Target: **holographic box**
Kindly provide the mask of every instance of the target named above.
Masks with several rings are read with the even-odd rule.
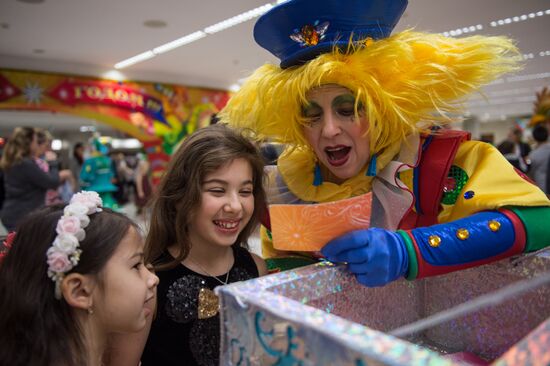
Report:
[[[514,296],[509,300],[493,299],[494,304],[402,338],[389,335],[393,330],[421,320],[517,282],[543,277],[550,269],[550,257],[547,252],[517,258],[437,277],[413,281],[400,280],[381,288],[366,288],[356,282],[343,266],[322,263],[217,288],[221,304],[221,365],[313,365],[317,366],[330,365],[370,366],[377,365],[460,365],[456,357],[478,357],[492,365],[550,365],[550,286],[547,284]]]

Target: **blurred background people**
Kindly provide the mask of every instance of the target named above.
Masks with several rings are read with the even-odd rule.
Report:
[[[114,183],[117,187],[117,191],[112,194],[120,206],[127,204],[131,198],[133,191],[133,185],[135,170],[129,167],[126,161],[126,157],[123,152],[119,152],[112,155],[111,160],[112,158],[113,169],[115,173],[115,179]]]
[[[529,175],[542,190],[548,195],[550,192],[548,189],[547,184],[548,167],[550,166],[550,144],[548,141],[548,130],[545,125],[541,124],[535,126],[532,132],[532,136],[536,142],[536,148],[529,154],[529,159],[531,163],[529,173]]]
[[[48,164],[48,172],[44,172],[34,160],[40,150],[37,133],[33,127],[16,127],[5,146],[0,164],[4,177],[5,198],[1,216],[2,223],[8,231],[13,231],[20,220],[27,214],[37,208],[44,206],[47,190],[56,188],[63,182],[71,178],[70,170],[59,170],[56,163],[50,163],[52,156],[47,154],[45,157]]]
[[[526,173],[529,169],[530,162],[528,156],[531,151],[531,147],[527,143],[523,141],[523,131],[517,126],[510,129],[506,140],[503,141],[496,147],[501,153],[514,167],[523,172]]]
[[[39,128],[35,129],[37,140],[37,148],[33,157],[35,162],[44,172],[48,173],[51,165],[56,165],[58,170],[60,166],[56,153],[51,150],[51,143],[53,138],[49,131]],[[60,191],[63,186],[68,185],[70,186],[69,200],[72,193],[72,185],[73,177],[72,176],[55,189],[48,189],[46,192],[45,204],[50,205],[57,204],[66,202],[61,197]]]
[[[137,167],[135,171],[135,192],[136,190],[135,198],[136,212],[138,215],[143,214],[146,207],[151,197],[152,193],[152,189],[151,174],[150,165],[145,154],[141,153],[138,156],[138,163]]]
[[[80,177],[81,170],[84,160],[85,145],[81,142],[76,142],[73,148],[72,155],[69,160],[69,167],[75,179],[73,189],[75,193],[81,190]]]
[[[3,171],[0,166],[0,218],[1,216],[1,212],[4,200],[5,195]],[[5,142],[6,142],[4,138],[0,138],[0,162],[3,151]],[[0,231],[2,231],[2,226],[0,223]]]
[[[518,155],[515,154],[514,149],[514,142],[507,140],[502,141],[497,147],[499,151],[508,161],[512,165],[517,169],[520,170],[520,163]]]

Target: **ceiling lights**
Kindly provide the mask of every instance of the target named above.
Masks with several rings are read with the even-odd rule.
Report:
[[[530,74],[513,76],[507,77],[506,80],[508,82],[518,82],[532,80],[536,80],[541,79],[550,78],[550,72],[543,72],[545,73]]]
[[[502,97],[508,97],[522,95],[535,95],[539,91],[540,87],[529,87],[509,89],[503,90],[489,91],[485,91],[481,93],[477,93],[472,95],[467,99],[471,101],[476,100],[487,100],[487,97],[495,98]]]
[[[266,4],[259,7],[220,22],[213,25],[205,28],[204,31],[209,34],[213,34],[226,29],[242,23],[249,20],[257,17],[263,14],[272,8],[274,6],[271,4]]]
[[[500,26],[532,19],[546,15],[550,15],[550,9],[539,11],[503,19],[495,20],[489,23],[491,27],[496,27]],[[461,35],[474,32],[479,31],[484,29],[483,25],[479,24],[466,27],[459,28],[449,31],[443,32],[442,34],[447,37],[461,36]]]
[[[115,69],[121,69],[134,64],[151,58],[155,56],[154,52],[150,50],[145,52],[144,52],[135,56],[131,57],[116,64],[114,66]]]
[[[493,98],[489,100],[479,101],[472,101],[468,103],[468,107],[473,108],[478,107],[482,107],[492,105],[503,105],[519,103],[527,103],[535,101],[537,95],[533,95],[527,96],[508,98]]]
[[[550,9],[546,9],[548,10],[542,11],[532,12],[532,13],[515,16],[508,18],[491,21],[490,24],[492,27],[496,27],[527,20],[532,19],[546,15],[550,15]]]
[[[483,27],[480,23],[476,25],[474,27],[474,25],[467,27],[460,28],[446,32],[441,33],[446,37],[461,36],[459,35],[475,32],[483,29]]]
[[[129,66],[149,59],[166,52],[201,39],[205,37],[227,29],[260,16],[270,10],[274,6],[288,0],[277,0],[245,12],[186,35],[182,37],[131,57],[115,64],[115,69],[122,69]],[[550,9],[547,9],[502,19],[494,20],[488,23],[492,27],[497,27],[505,25],[534,19],[546,15],[550,15]],[[540,74],[521,75],[502,78],[493,81],[490,85],[500,84],[506,82],[514,82],[530,80],[550,78],[550,73],[538,73]],[[452,37],[459,36],[485,30],[489,25],[476,24],[447,31],[441,33],[447,37]],[[524,60],[534,59],[537,55],[541,57],[550,56],[550,50],[544,50],[537,53],[526,53],[519,57]],[[240,82],[231,86],[232,91],[238,90]],[[18,0],[21,1],[34,1],[32,0]]]
[[[153,49],[152,52],[155,55],[167,52],[174,49],[179,47],[190,43],[202,38],[206,36],[206,33],[202,31],[195,32],[175,40],[160,46]],[[116,69],[116,64],[115,67]]]
[[[150,50],[124,60],[115,64],[114,69],[121,69],[153,57],[198,40],[207,36],[221,31],[237,25],[257,17],[263,14],[272,8],[275,4],[269,3],[212,25],[200,30],[184,36],[180,38],[157,47]],[[280,0],[275,2],[277,4],[284,2]]]

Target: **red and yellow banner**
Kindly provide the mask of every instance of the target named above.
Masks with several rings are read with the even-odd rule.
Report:
[[[166,123],[163,112],[162,101],[125,85],[121,85],[106,81],[92,82],[94,81],[84,81],[66,80],[57,85],[48,95],[60,102],[72,106],[80,104],[102,105],[116,107],[129,111],[143,113],[159,122]]]
[[[211,116],[219,111],[229,99],[228,91],[188,87],[170,84],[117,81],[66,75],[0,69],[0,109],[9,110],[41,110],[68,114],[88,118],[108,125],[142,141],[156,141],[163,146],[163,150],[168,153],[186,135],[203,126],[209,124]]]

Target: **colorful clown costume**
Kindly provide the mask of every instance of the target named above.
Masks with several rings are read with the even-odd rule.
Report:
[[[550,221],[550,203],[544,194],[522,173],[513,168],[493,146],[482,142],[465,140],[463,132],[442,130],[437,138],[452,136],[444,142],[454,141],[458,143],[456,153],[440,185],[433,188],[433,170],[425,172],[421,178],[422,168],[434,163],[422,158],[422,153],[427,151],[430,139],[418,135],[409,137],[396,159],[390,162],[373,180],[371,185],[374,197],[371,225],[399,231],[405,240],[410,260],[408,275],[409,279],[444,273],[493,261],[509,256],[540,249],[550,244],[550,237],[545,232],[545,223]],[[306,152],[295,150],[283,154],[279,159],[279,169],[268,169],[267,193],[273,203],[314,203],[345,199],[371,191],[365,188],[366,174],[344,185],[325,183],[318,187],[312,186],[314,158],[305,158]],[[299,263],[307,263],[308,254],[303,253],[296,259],[296,253],[281,252],[274,249],[268,232],[263,231],[262,249],[264,257],[268,258],[272,268],[285,269]],[[421,210],[422,197],[435,197],[434,189],[440,192],[435,220],[423,222],[432,226],[421,229],[411,222],[411,217],[420,216],[426,221],[427,211],[417,215]],[[475,246],[477,241],[485,242],[486,247]]]
[[[389,35],[408,5],[406,0],[358,0],[336,1],[290,0],[275,7],[258,19],[254,29],[255,41],[281,60],[280,65],[266,64],[254,71],[220,114],[221,121],[252,132],[251,137],[283,143],[289,146],[279,158],[276,170],[269,173],[271,203],[310,203],[335,201],[373,192],[371,228],[380,228],[379,236],[369,234],[370,228],[360,229],[332,240],[321,250],[328,259],[348,263],[348,268],[367,286],[379,286],[404,276],[410,279],[440,274],[479,265],[524,252],[533,251],[550,245],[550,235],[545,235],[543,223],[550,222],[550,202],[538,188],[513,169],[495,148],[480,142],[470,141],[469,134],[446,129],[456,118],[470,94],[507,73],[519,70],[519,51],[511,40],[505,37],[476,36],[457,38],[411,30]],[[318,134],[311,138],[311,118],[304,112],[311,103],[311,94],[320,95],[333,85],[353,100],[354,116],[333,122],[345,137],[325,137],[319,153],[320,140],[330,116],[339,114],[326,107],[314,115]],[[345,154],[363,154],[360,143],[368,144],[368,161],[364,166],[355,167],[359,159],[352,160],[348,172],[327,164],[327,149],[342,150],[338,159],[347,164]],[[286,256],[290,253],[277,253],[268,244],[262,253],[268,258]],[[343,123],[360,123],[366,132],[353,132]],[[398,248],[394,253],[383,253],[388,245]],[[384,270],[390,274],[377,277]]]

